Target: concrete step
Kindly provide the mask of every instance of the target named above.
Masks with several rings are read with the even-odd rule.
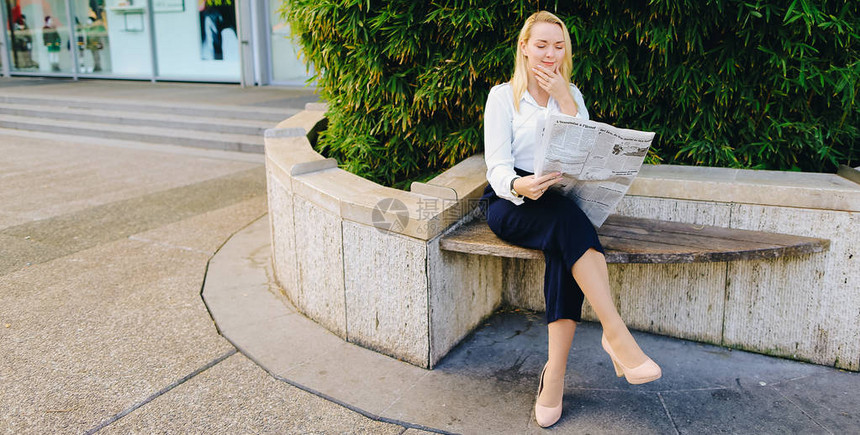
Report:
[[[299,109],[220,105],[181,104],[146,101],[124,100],[116,98],[100,98],[58,97],[39,95],[18,96],[14,95],[0,95],[0,103],[10,104],[43,105],[81,109],[89,109],[137,113],[141,112],[192,116],[200,118],[211,118],[240,119],[273,122],[277,123],[299,112]]]
[[[2,114],[0,118],[0,127],[13,129],[84,136],[89,136],[163,144],[188,146],[202,148],[259,153],[263,153],[263,137],[259,135],[249,135],[195,131],[191,131],[183,129],[142,126],[116,125],[112,124],[66,120],[52,120]]]
[[[265,163],[264,155],[252,152],[244,152],[164,144],[150,143],[140,141],[116,139],[90,136],[74,135],[25,130],[0,128],[0,144],[6,143],[3,141],[15,141],[20,138],[25,138],[50,141],[66,144],[73,146],[81,144],[123,149],[142,150],[173,155],[193,156],[211,159],[249,162],[254,163]]]
[[[60,102],[52,105],[41,104],[7,103],[0,103],[0,115],[9,115],[39,119],[46,119],[91,122],[114,125],[150,126],[157,127],[220,133],[247,135],[262,135],[266,129],[274,127],[277,123],[273,121],[265,121],[246,119],[209,118],[202,116],[194,116],[145,112],[101,110],[97,109],[69,107]]]

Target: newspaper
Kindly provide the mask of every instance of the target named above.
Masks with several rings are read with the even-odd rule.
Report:
[[[622,199],[642,165],[655,133],[619,128],[606,124],[588,120],[584,120],[565,115],[551,115],[542,122],[539,119],[537,133],[537,147],[534,161],[535,177],[551,172],[561,172],[564,178],[551,187],[574,200],[596,227],[600,227]]]

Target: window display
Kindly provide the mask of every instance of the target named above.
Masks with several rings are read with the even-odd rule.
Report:
[[[245,80],[300,85],[307,80],[308,74],[289,36],[289,27],[280,21],[277,9],[280,4],[279,0],[260,0],[239,10],[239,0],[0,0],[0,8],[5,16],[6,45],[0,48],[7,51],[0,59],[8,59],[7,71],[12,75],[32,75],[159,80],[208,81],[235,83]]]
[[[27,24],[27,18],[20,11],[18,7],[15,15],[7,14],[7,16],[14,16],[11,20],[9,40],[11,41],[12,59],[12,67],[18,69],[38,69],[38,65],[33,58],[33,35]]]
[[[69,28],[66,22],[67,12],[65,0],[7,0],[7,31],[11,45],[12,71],[28,71],[48,73],[71,72],[73,68],[69,39]]]
[[[104,0],[77,0],[75,6],[76,35],[78,55],[79,72],[83,74],[98,74],[111,72],[110,43],[107,28],[107,19]]]

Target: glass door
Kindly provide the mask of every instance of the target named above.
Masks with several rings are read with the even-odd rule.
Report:
[[[291,39],[289,24],[283,20],[279,11],[282,1],[269,0],[269,11],[271,50],[272,84],[304,85],[313,72],[306,69],[305,64],[299,56],[297,46]]]
[[[84,23],[88,23],[90,18],[95,17],[92,24],[86,27],[83,48],[78,48],[84,52],[83,61],[84,73],[110,73],[112,77],[133,78],[152,78],[153,72],[151,41],[151,30],[148,17],[149,9],[148,0],[75,0],[79,17],[83,15]],[[98,56],[100,71],[96,71],[96,56]],[[90,41],[91,36],[94,40]]]

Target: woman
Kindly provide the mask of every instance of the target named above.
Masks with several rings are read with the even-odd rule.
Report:
[[[538,424],[548,428],[561,417],[564,380],[568,354],[577,323],[581,318],[582,298],[587,297],[603,327],[602,346],[609,355],[619,376],[625,376],[630,383],[637,384],[653,381],[661,377],[661,369],[638,346],[617,312],[611,298],[607,268],[603,250],[593,226],[575,202],[548,188],[562,179],[560,173],[550,173],[536,178],[532,172],[538,120],[549,114],[560,113],[585,119],[589,117],[581,93],[569,80],[572,68],[571,43],[565,24],[553,14],[543,11],[529,17],[519,34],[513,79],[509,82],[493,87],[488,97],[484,115],[485,145],[488,185],[482,198],[481,207],[493,232],[502,239],[514,244],[544,251],[546,267],[544,289],[548,330],[548,360],[541,373],[535,407],[535,417]]]

